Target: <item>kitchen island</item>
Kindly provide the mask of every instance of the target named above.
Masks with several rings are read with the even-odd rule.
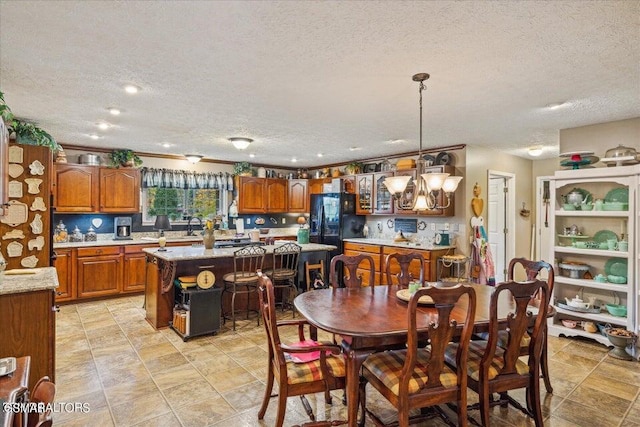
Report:
[[[165,251],[161,251],[157,248],[146,248],[142,250],[146,253],[146,275],[145,298],[146,319],[156,329],[168,326],[173,313],[174,299],[174,281],[176,277],[197,275],[201,270],[211,270],[215,276],[215,287],[224,287],[222,279],[224,275],[233,271],[233,254],[238,248],[205,249],[201,246],[178,246],[170,247]],[[316,262],[321,259],[328,265],[328,251],[335,250],[335,245],[313,244],[301,244],[302,252],[299,264],[299,282],[304,275],[304,261]],[[272,264],[272,256],[274,249],[287,241],[277,241],[272,245],[265,245],[266,253],[263,268],[268,269]],[[257,295],[249,302],[257,307]],[[228,301],[222,300],[223,307],[227,307]]]

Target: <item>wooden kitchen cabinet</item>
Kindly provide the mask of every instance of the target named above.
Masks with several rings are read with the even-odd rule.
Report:
[[[100,184],[100,212],[109,213],[138,213],[140,210],[140,185],[141,179],[139,170],[131,168],[114,169],[104,168],[100,168],[99,172]]]
[[[288,211],[288,180],[284,179],[271,178],[239,177],[239,213],[245,214],[258,213],[283,213]]]
[[[372,203],[373,197],[373,174],[357,174],[355,181],[356,205],[356,214],[361,215],[368,215],[373,213],[373,207]]]
[[[144,291],[145,287],[146,271],[146,255],[142,250],[144,247],[140,245],[134,246],[124,246],[124,262],[123,283],[122,292],[137,292]]]
[[[275,178],[265,178],[265,184],[267,199],[266,212],[270,213],[287,212],[288,206],[288,180]]]
[[[373,174],[373,201],[374,199],[373,210],[373,214],[393,214],[393,209],[394,201],[391,194],[384,183],[384,180],[388,177],[393,175],[393,172],[382,172]]]
[[[383,267],[381,272],[382,274],[382,284],[388,284],[386,280],[386,256],[392,253],[406,254],[411,253],[417,253],[423,256],[424,260],[424,280],[427,281],[433,282],[437,281],[437,260],[444,255],[451,255],[454,253],[454,249],[447,248],[445,249],[438,249],[437,247],[427,250],[417,250],[413,248],[403,248],[391,246],[384,246],[382,254]],[[410,271],[415,279],[419,279],[419,265],[415,265],[413,262],[410,266]],[[391,267],[391,274],[397,274],[400,270],[399,265],[395,262]]]
[[[310,179],[309,182],[309,194],[322,194],[323,192],[323,188],[324,184],[329,183],[331,183],[331,178],[316,178],[314,179]]]
[[[54,171],[55,169],[53,187],[54,204],[57,213],[89,213],[98,211],[99,185],[99,176],[98,167],[94,166],[67,164],[55,164]]]
[[[122,255],[118,246],[111,247],[106,246],[102,247],[80,248],[77,251],[77,271],[76,275],[77,281],[77,296],[79,299],[114,295],[119,294],[122,288],[123,268]]]
[[[70,249],[55,249],[55,259],[53,262],[53,266],[56,270],[59,282],[59,286],[56,290],[56,302],[63,302],[72,300],[76,298],[75,274],[74,263],[73,250],[69,248]]]
[[[28,292],[0,295],[0,349],[0,358],[31,356],[29,387],[31,389],[42,376],[48,376],[55,383],[55,323],[54,290],[40,290]]]
[[[288,212],[295,213],[305,213],[309,212],[308,179],[291,179],[288,183]]]

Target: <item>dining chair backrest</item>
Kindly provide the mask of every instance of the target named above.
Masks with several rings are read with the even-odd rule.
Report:
[[[480,375],[486,374],[490,370],[499,343],[504,352],[504,364],[497,376],[516,374],[516,363],[521,354],[521,343],[526,332],[530,336],[528,353],[530,362],[534,358],[539,361],[544,340],[544,328],[549,302],[549,289],[546,281],[533,280],[524,282],[506,281],[497,285],[490,299],[490,317],[488,342],[481,363]],[[508,292],[511,298],[513,310],[506,318],[506,328],[500,328],[499,324],[498,303],[500,297],[503,292]],[[529,304],[535,295],[540,299],[537,316],[532,320],[533,314]],[[498,334],[509,334],[505,342]],[[500,317],[505,317],[503,312]]]
[[[49,376],[44,376],[38,380],[30,394],[30,401],[36,403],[44,403],[45,412],[29,412],[27,420],[27,427],[42,427],[53,424],[52,423],[53,418],[51,409],[45,409],[54,401],[56,390],[55,383],[51,382]]]
[[[375,268],[373,258],[369,255],[364,254],[352,255],[341,254],[333,257],[330,266],[330,283],[333,288],[339,287],[341,282],[338,277],[339,267],[341,263],[344,269],[342,276],[344,286],[348,288],[358,288],[364,286],[370,286],[372,289],[375,284]],[[358,269],[364,269],[368,274],[368,281],[363,281],[362,275],[358,275]],[[367,264],[366,268],[361,266],[362,263]]]
[[[413,252],[411,253],[392,253],[386,256],[385,262],[386,280],[388,285],[397,284],[401,288],[407,288],[409,284],[412,280],[419,280],[421,284],[424,284],[424,257],[418,253]],[[419,266],[419,273],[417,279],[414,275],[411,270],[414,270],[417,265]],[[400,270],[397,274],[392,274],[396,270],[395,263],[399,264]],[[396,280],[392,280],[395,276]]]
[[[544,261],[535,261],[524,258],[513,258],[510,262],[508,268],[508,280],[515,280],[516,269],[520,264],[526,275],[526,280],[531,280],[538,279],[546,281],[549,289],[549,293],[552,294],[554,283],[554,270],[552,265]],[[546,271],[547,278],[540,277],[542,271]]]
[[[269,363],[273,363],[274,367],[279,376],[280,368],[286,366],[284,355],[279,349],[281,344],[277,326],[276,310],[275,303],[276,303],[273,282],[265,275],[259,272],[258,285],[258,291],[260,310],[263,320],[268,342]]]
[[[476,296],[475,291],[471,286],[459,284],[455,286],[439,288],[431,286],[419,289],[410,299],[407,312],[408,320],[407,355],[403,369],[400,390],[407,390],[414,371],[421,345],[425,343],[423,334],[427,331],[431,354],[427,370],[428,381],[423,388],[442,387],[440,375],[443,371],[446,346],[457,336],[458,323],[450,318],[455,310],[460,310],[459,302],[466,294],[467,298],[465,319],[459,339],[458,353],[455,358],[460,364],[460,368],[457,373],[459,386],[465,390],[467,385],[466,365],[468,346],[473,330],[476,306]],[[423,296],[432,297],[437,315],[426,330],[417,328],[417,318],[426,315],[417,309]]]
[[[255,275],[256,271],[262,270],[266,251],[264,247],[256,245],[249,245],[241,248],[234,252],[234,282],[243,276],[250,275]]]

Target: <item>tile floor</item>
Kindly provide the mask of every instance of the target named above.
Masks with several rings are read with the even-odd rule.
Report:
[[[143,298],[137,296],[63,306],[57,318],[56,363],[57,402],[88,402],[91,409],[89,413],[55,413],[55,426],[151,426],[158,427],[181,426],[197,427],[216,426],[273,426],[277,402],[273,398],[263,422],[256,417],[262,399],[266,374],[266,346],[263,327],[257,327],[255,320],[239,322],[235,333],[225,327],[215,336],[196,338],[185,343],[170,329],[155,331],[144,319]],[[542,392],[545,426],[640,426],[640,363],[618,361],[607,356],[607,348],[596,343],[549,337],[553,395]],[[341,392],[337,392],[332,405],[325,406],[322,395],[308,396],[318,419],[345,419],[345,408],[341,402]],[[534,423],[517,410],[496,408],[492,410],[492,426],[528,426]],[[298,398],[290,398],[285,419],[286,427],[308,421]],[[386,420],[393,418],[393,411],[377,393],[370,390],[367,399]],[[434,419],[421,425],[444,426],[440,420]],[[523,402],[524,393],[515,393],[514,397]],[[475,400],[476,396],[470,391],[469,400]]]

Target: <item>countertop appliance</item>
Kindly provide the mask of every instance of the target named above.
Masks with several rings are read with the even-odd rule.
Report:
[[[114,240],[132,240],[131,232],[132,224],[132,219],[129,217],[116,217],[114,220]]]
[[[330,257],[343,253],[343,239],[348,238],[360,238],[364,237],[363,231],[366,220],[365,216],[355,214],[355,195],[346,193],[327,193],[323,194],[312,194],[310,200],[310,243],[319,243],[337,246],[337,249],[330,252]]]

